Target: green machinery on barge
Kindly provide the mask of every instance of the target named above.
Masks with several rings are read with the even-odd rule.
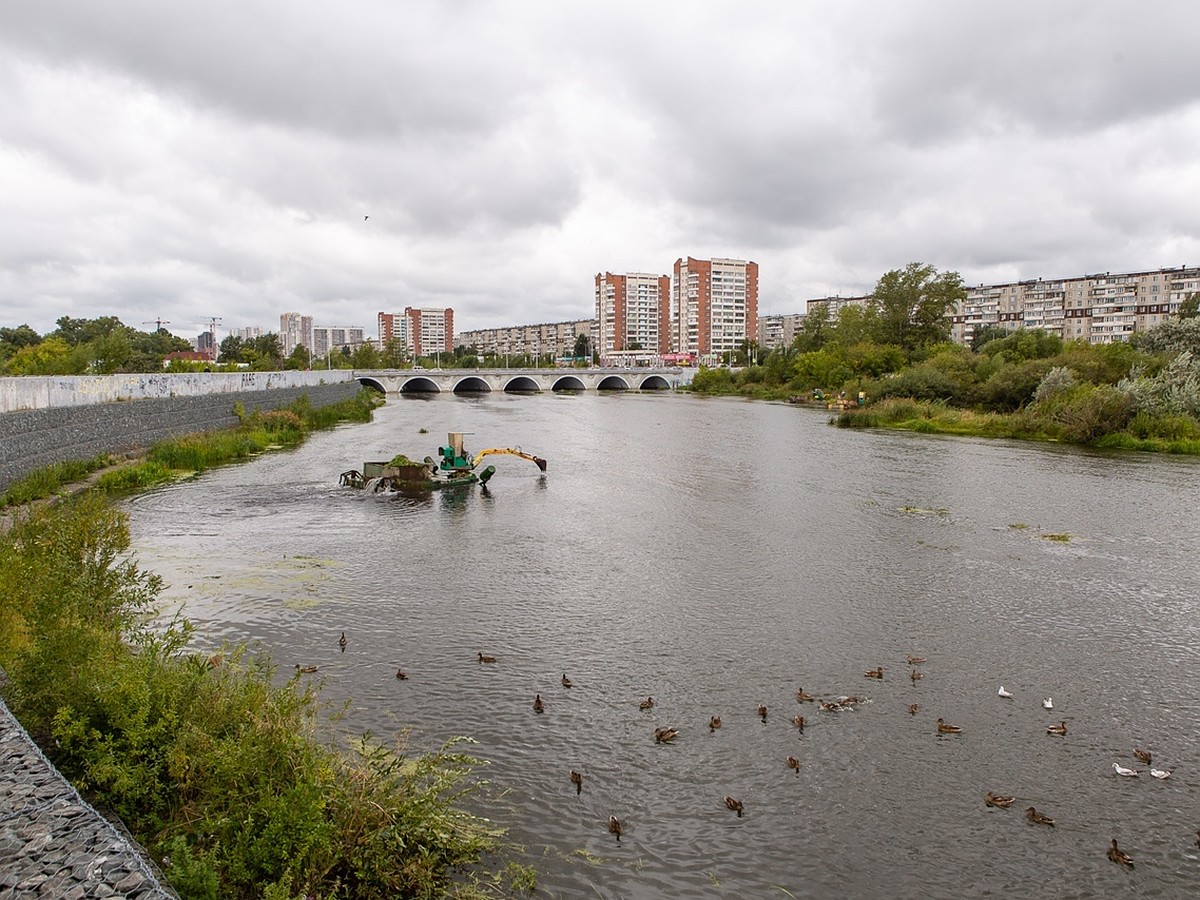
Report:
[[[349,470],[340,474],[340,485],[370,489],[374,491],[399,490],[431,490],[475,484],[486,485],[496,471],[491,464],[479,470],[480,463],[489,455],[514,455],[535,463],[543,473],[547,468],[547,460],[524,452],[517,448],[489,448],[471,456],[464,449],[464,432],[449,432],[446,446],[438,447],[439,460],[427,457],[421,462],[412,461],[402,454],[388,461],[364,462],[361,470]]]

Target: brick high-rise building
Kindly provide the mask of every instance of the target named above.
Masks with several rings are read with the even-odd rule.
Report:
[[[439,352],[452,354],[454,346],[453,309],[430,309],[406,307],[404,314],[408,319],[414,358],[424,355],[429,356]]]
[[[740,350],[743,341],[756,339],[757,329],[758,288],[759,268],[757,262],[718,258],[704,261],[688,257],[676,261],[672,288],[671,311],[672,350],[678,353],[695,353],[702,363],[720,362],[724,354]]]
[[[638,273],[619,275],[605,273],[595,275],[596,350],[603,362],[610,353],[628,350],[640,350],[661,355],[669,351],[670,276]]]
[[[394,341],[402,345],[411,357],[431,356],[437,353],[453,353],[454,344],[453,309],[426,309],[406,307],[403,314],[379,312],[378,323],[380,346],[386,349],[390,342]]]

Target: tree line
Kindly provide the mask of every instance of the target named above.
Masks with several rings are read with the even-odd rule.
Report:
[[[42,336],[27,324],[14,327],[0,327],[0,376],[67,375],[134,373],[165,371],[230,370],[275,371],[289,369],[393,369],[411,366],[458,368],[487,368],[555,365],[555,353],[481,354],[476,347],[459,345],[452,352],[427,354],[414,359],[402,340],[390,340],[380,346],[373,340],[330,349],[325,355],[315,355],[300,345],[285,357],[279,335],[271,332],[251,338],[229,335],[219,343],[217,359],[208,363],[176,358],[164,367],[169,354],[193,350],[191,343],[160,328],[152,332],[139,331],[112,315],[92,319],[59,317],[56,329]],[[573,349],[577,363],[585,364],[592,359],[589,335],[578,335]]]
[[[924,430],[932,429],[937,409],[967,410],[980,414],[1011,417],[1002,433],[1090,443],[1122,431],[1141,441],[1200,441],[1200,295],[1189,296],[1177,316],[1124,342],[1093,345],[1086,341],[1068,341],[1045,331],[986,326],[975,331],[970,346],[951,343],[949,314],[965,296],[961,276],[918,263],[882,275],[867,306],[846,306],[835,314],[820,306],[809,313],[790,345],[759,354],[747,345],[742,368],[703,369],[691,384],[694,392],[811,400],[863,399],[863,407],[903,400],[925,405],[897,407],[901,422],[921,418]],[[966,425],[959,415],[952,428],[980,433],[996,427],[995,422]],[[884,424],[878,413],[864,413],[859,423]],[[849,413],[846,425],[857,421]]]

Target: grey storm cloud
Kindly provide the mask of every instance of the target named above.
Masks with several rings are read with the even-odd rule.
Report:
[[[208,317],[273,329],[282,311],[303,310],[322,324],[373,325],[378,310],[454,305],[459,329],[588,317],[595,272],[668,271],[677,256],[740,256],[760,262],[764,312],[799,312],[809,296],[867,291],[882,272],[918,260],[962,272],[968,282],[1200,261],[1196,203],[1200,185],[1200,58],[1190,46],[1199,14],[1190,0],[1171,0],[1141,7],[1112,0],[975,4],[945,0],[758,3],[369,2],[122,0],[100,4],[44,0],[0,6],[0,324],[50,329],[58,316],[118,315],[129,324],[168,318],[177,334],[194,334]]]

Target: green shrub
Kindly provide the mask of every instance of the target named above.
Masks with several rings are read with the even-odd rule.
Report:
[[[314,687],[296,677],[280,682],[269,659],[236,647],[215,658],[188,651],[192,628],[181,620],[151,631],[144,626],[161,584],[128,558],[129,539],[124,517],[95,491],[19,517],[0,541],[0,664],[10,673],[9,704],[64,774],[93,802],[113,810],[160,863],[167,879],[185,897],[432,897],[446,894],[455,869],[478,860],[496,841],[495,831],[457,808],[477,763],[451,744],[437,752],[417,754],[385,748],[364,737],[351,752],[338,752],[314,739],[319,702]]]
[[[1133,416],[1133,405],[1129,395],[1108,384],[1094,385],[1085,383],[1077,385],[1052,397],[1049,401],[1043,401],[1038,404],[1038,415],[1061,429],[1064,439],[1074,443],[1089,443],[1108,434],[1122,430]]]

